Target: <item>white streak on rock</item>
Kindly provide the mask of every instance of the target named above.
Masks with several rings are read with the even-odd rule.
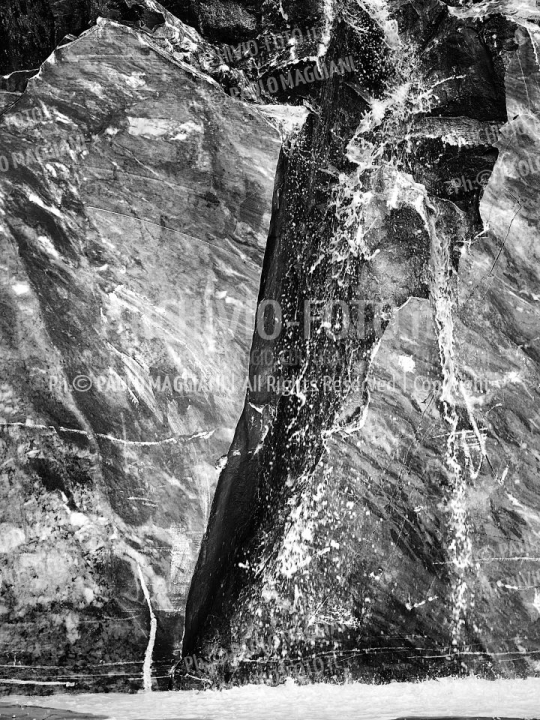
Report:
[[[324,0],[324,26],[321,40],[318,47],[317,62],[319,69],[321,69],[320,60],[325,57],[330,43],[334,17],[334,4],[333,0]]]
[[[150,632],[148,644],[146,649],[143,667],[143,687],[145,692],[152,692],[152,677],[151,673],[152,665],[152,659],[157,629],[157,620],[152,608],[150,595],[146,584],[140,563],[137,562],[139,577],[144,596],[148,605],[150,617]]]

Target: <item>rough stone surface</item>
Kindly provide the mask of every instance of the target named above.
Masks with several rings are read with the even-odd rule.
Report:
[[[65,683],[68,688],[141,688],[141,668],[149,632],[149,615],[138,574],[141,567],[158,622],[153,673],[163,685],[182,631],[185,597],[218,474],[218,461],[228,450],[243,401],[249,349],[280,140],[275,119],[228,98],[215,82],[162,46],[166,41],[106,20],[52,55],[15,106],[0,119],[0,154],[10,166],[0,173],[0,217],[2,246],[0,432],[2,514],[0,520],[0,623],[2,678]],[[51,692],[51,685],[38,685],[30,690]],[[5,693],[17,688],[14,683],[0,685]]]
[[[355,76],[355,92],[369,104],[370,114],[346,94],[351,84],[341,79],[311,92],[313,109],[295,145],[280,163],[260,298],[280,301],[285,325],[275,341],[255,334],[248,397],[216,495],[188,601],[184,654],[204,657],[222,682],[246,678],[264,661],[271,679],[283,657],[337,654],[343,676],[382,680],[474,671],[491,675],[535,675],[538,671],[540,594],[538,588],[538,362],[536,342],[539,324],[537,299],[538,170],[534,164],[538,134],[538,9],[505,5],[453,10],[438,2],[400,4],[389,18],[371,12],[385,30],[384,40],[356,16],[334,21],[327,56],[350,52],[349,34],[362,38],[354,63],[372,72]],[[342,338],[340,321],[319,315],[312,338],[305,338],[306,302],[342,301],[361,310],[352,319],[354,331]],[[293,392],[268,391],[268,379],[301,383]],[[375,65],[370,51],[389,62]],[[373,80],[373,68],[380,68],[379,87]],[[313,180],[325,172],[327,183]]]
[[[6,287],[2,302],[3,515],[1,522],[3,646],[12,679],[27,677],[27,664],[53,665],[44,679],[69,683],[82,668],[84,687],[140,687],[140,666],[111,664],[141,662],[148,635],[148,615],[138,574],[141,567],[159,621],[153,673],[163,687],[174,646],[181,638],[183,602],[218,471],[213,463],[228,450],[189,594],[183,652],[199,661],[176,666],[174,686],[245,681],[267,671],[269,682],[279,682],[281,659],[332,657],[332,677],[383,681],[456,673],[519,676],[538,674],[539,633],[538,352],[539,29],[540,11],[532,1],[500,0],[463,5],[429,0],[385,3],[211,0],[69,4],[42,0],[29,13],[16,1],[0,32],[9,37],[11,75],[1,80],[2,107],[18,99],[35,67],[69,33],[77,35],[100,15],[111,18],[54,54],[2,122],[5,158],[23,152],[26,159],[0,176]],[[237,392],[192,394],[154,387],[167,375],[208,373],[213,380],[226,370],[236,376]],[[248,392],[239,423],[258,278],[271,214],[259,299],[280,302],[285,325],[273,340],[271,317],[253,336]],[[13,127],[12,115],[37,102],[52,113],[42,127]],[[37,148],[81,131],[85,143],[53,149],[54,158],[35,157]],[[351,71],[305,82],[310,74],[351,57]],[[92,374],[112,380],[77,393],[73,379]],[[349,333],[339,315],[324,315],[328,303],[347,304]],[[290,134],[293,106],[301,106],[307,118]],[[279,138],[268,122],[282,129],[283,146],[271,200]],[[155,383],[148,392],[133,387],[149,377]],[[219,87],[254,104],[231,101]],[[282,40],[294,27],[302,37]]]
[[[261,29],[261,5],[251,0],[211,0],[205,3],[198,0],[166,0],[159,4],[151,0],[56,0],[10,0],[2,9],[0,20],[0,73],[8,73],[18,70],[37,69],[50,53],[70,35],[76,36],[85,31],[100,17],[120,22],[138,29],[152,30],[163,23],[168,13],[195,28],[211,41],[237,44],[256,35]]]

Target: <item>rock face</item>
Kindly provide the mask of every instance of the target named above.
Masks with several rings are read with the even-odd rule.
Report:
[[[161,688],[181,638],[187,662],[176,665],[172,684],[183,688],[197,673],[219,683],[245,681],[262,667],[270,678],[283,677],[281,665],[299,658],[322,661],[321,677],[386,680],[475,671],[491,676],[538,673],[540,597],[539,563],[538,254],[539,9],[509,0],[455,7],[438,1],[382,3],[222,0],[157,3],[152,0],[67,3],[44,1],[13,4],[0,29],[8,39],[1,90],[0,209],[3,285],[1,300],[1,629],[5,691],[36,675],[28,666],[49,666],[33,689],[138,689],[151,670]],[[35,67],[61,42],[61,47],[35,72]],[[209,521],[192,578],[200,537]]]
[[[5,73],[21,70],[37,69],[46,58],[64,39],[68,35],[78,35],[95,22],[98,16],[105,16],[135,24],[144,24],[147,20],[151,25],[150,10],[144,7],[144,3],[126,2],[122,0],[77,0],[71,3],[64,0],[40,0],[30,3],[25,0],[12,0],[3,10],[0,20],[0,72]]]
[[[262,12],[259,4],[250,0],[211,0],[205,3],[198,0],[166,0],[159,4],[151,0],[49,0],[37,0],[30,2],[23,0],[10,0],[0,15],[0,73],[37,69],[50,53],[70,36],[76,36],[85,31],[100,17],[123,23],[133,28],[153,30],[171,17],[184,21],[204,34],[209,40],[224,43],[236,43],[256,36],[261,29]]]
[[[56,689],[139,689],[144,658],[152,628],[145,590],[157,623],[152,672],[162,687],[182,634],[186,594],[219,471],[216,464],[230,446],[244,396],[249,351],[280,140],[276,119],[233,100],[197,67],[206,46],[197,33],[174,19],[152,33],[103,20],[76,40],[53,53],[23,95],[0,119],[1,330],[0,381],[0,578],[2,692],[17,689],[17,680],[36,681],[35,692]]]
[[[269,305],[268,319],[254,332],[249,391],[226,466],[220,478],[188,601],[183,654],[197,656],[223,681],[246,679],[262,664],[275,677],[284,658],[337,656],[336,675],[382,680],[474,671],[494,675],[529,675],[538,672],[540,594],[538,576],[538,348],[537,207],[538,78],[538,9],[476,4],[472,9],[454,9],[438,2],[358,9],[354,3],[327,15],[327,42],[320,52],[329,62],[352,53],[357,71],[353,83],[339,77],[309,88],[311,112],[294,144],[284,152],[278,168],[274,207],[259,299]],[[184,664],[176,669],[180,688]]]

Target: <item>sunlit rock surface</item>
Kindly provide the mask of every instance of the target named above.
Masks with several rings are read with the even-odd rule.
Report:
[[[182,662],[175,667],[174,687],[258,681],[281,683],[294,661],[311,662],[315,679],[400,680],[454,673],[519,676],[538,674],[540,614],[538,472],[538,274],[539,10],[531,0],[473,3],[314,2],[217,0],[159,5],[152,0],[79,4],[68,13],[64,3],[42,1],[20,22],[2,20],[16,60],[0,83],[2,108],[16,100],[51,48],[60,46],[1,122],[0,213],[6,286],[2,299],[2,532],[2,661],[12,683],[40,670],[38,690],[140,687],[144,652],[153,634],[145,587],[157,622],[152,673],[162,688],[182,633],[185,596],[191,579]],[[271,310],[253,335],[256,292],[260,300],[280,303],[282,326],[274,337]],[[48,17],[43,44],[17,45],[17,37],[38,33],[41,14]],[[192,579],[198,543],[208,519],[208,529]],[[213,487],[224,465],[211,509]]]
[[[184,654],[201,658],[201,674],[231,682],[252,677],[263,667],[269,681],[279,681],[282,658],[337,657],[335,676],[385,680],[475,671],[488,675],[536,675],[540,638],[538,455],[538,281],[536,240],[538,236],[538,10],[531,4],[449,8],[441,3],[368,5],[371,27],[353,14],[328,18],[331,30],[327,56],[355,52],[355,64],[373,71],[355,76],[356,101],[347,95],[348,82],[337,80],[311,92],[313,109],[299,139],[278,167],[279,208],[275,206],[259,298],[280,301],[284,328],[275,340],[255,332],[250,376],[252,385],[217,492],[188,600]],[[342,335],[343,319],[323,315],[325,303],[345,301],[353,331]],[[306,339],[306,301],[311,302],[312,336]],[[177,667],[179,687],[189,662]],[[274,391],[279,382],[288,382],[288,391]],[[364,40],[355,51],[354,36]]]
[[[152,625],[142,586],[146,584],[157,623],[153,672],[162,684],[181,636],[186,594],[218,475],[218,461],[228,451],[244,398],[249,349],[280,141],[275,119],[234,101],[162,39],[104,19],[76,41],[59,49],[45,62],[19,102],[0,118],[0,235],[1,248],[0,457],[1,472],[0,565],[0,659],[2,680],[37,680],[34,690],[141,688],[141,668]],[[13,682],[0,685],[5,693],[17,687]]]

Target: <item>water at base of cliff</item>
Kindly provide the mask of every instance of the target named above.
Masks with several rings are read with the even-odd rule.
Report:
[[[6,712],[2,705],[24,704],[94,714],[117,720],[166,720],[170,719],[241,720],[371,720],[391,720],[399,718],[466,718],[471,720],[475,718],[540,718],[540,677],[520,680],[494,680],[446,678],[418,683],[392,683],[385,685],[368,685],[357,683],[341,685],[320,684],[298,685],[291,680],[278,687],[251,685],[220,691],[192,691],[134,694],[103,694],[57,695],[45,697],[10,696],[0,699],[0,717]],[[62,717],[62,713],[53,713],[58,720]]]

